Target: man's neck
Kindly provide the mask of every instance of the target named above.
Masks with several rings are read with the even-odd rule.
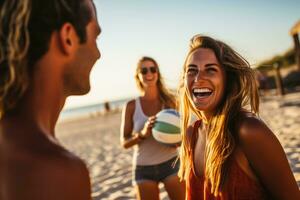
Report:
[[[26,95],[21,101],[17,109],[10,114],[8,114],[9,119],[14,118],[14,120],[12,120],[17,127],[18,125],[20,129],[29,129],[38,131],[48,135],[55,137],[55,125],[59,116],[59,114],[64,104],[64,99],[59,100],[54,98],[48,99],[45,94],[45,98],[40,98],[39,95],[28,97],[26,93]],[[8,122],[11,120],[7,120]]]
[[[23,109],[25,113],[32,112],[31,116],[33,120],[43,132],[50,135],[55,136],[55,132],[54,131],[56,122],[63,107],[65,102],[66,97],[63,91],[62,67],[55,57],[56,54],[47,53],[43,58],[36,63],[35,68],[34,74],[32,76],[32,80],[29,86],[29,89],[24,99]]]

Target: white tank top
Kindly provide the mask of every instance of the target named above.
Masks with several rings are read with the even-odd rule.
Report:
[[[151,136],[134,146],[133,159],[133,166],[139,165],[141,166],[150,165],[154,165],[159,164],[168,160],[176,156],[177,156],[177,150],[176,148],[167,146],[160,143],[155,140],[152,135]],[[135,101],[135,109],[133,117],[133,131],[135,132],[139,132],[143,129],[144,125],[148,118],[144,113],[141,106],[140,99],[141,98],[137,98]]]

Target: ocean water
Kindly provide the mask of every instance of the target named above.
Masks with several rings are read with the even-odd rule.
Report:
[[[63,110],[61,113],[59,118],[64,120],[65,119],[78,118],[76,117],[88,116],[93,114],[102,113],[104,112],[104,102],[101,102],[103,103],[89,105],[80,107],[64,109]],[[129,99],[120,99],[122,100],[118,100],[109,102],[110,108],[111,110],[122,109],[122,108],[124,105]]]

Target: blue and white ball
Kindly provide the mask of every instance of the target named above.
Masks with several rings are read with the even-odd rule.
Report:
[[[152,129],[152,134],[155,139],[159,142],[164,144],[174,146],[172,145],[177,145],[181,143],[180,126],[180,116],[178,112],[176,110],[172,109],[165,109],[156,114],[156,121],[153,128]]]

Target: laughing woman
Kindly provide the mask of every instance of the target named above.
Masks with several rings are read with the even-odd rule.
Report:
[[[222,42],[206,36],[197,35],[192,38],[188,55],[185,62],[180,88],[181,96],[180,104],[183,119],[182,128],[183,142],[180,155],[181,163],[179,174],[180,178],[186,180],[186,191],[188,200],[215,199],[219,200],[252,199],[280,199],[293,200],[300,199],[300,193],[283,149],[273,133],[258,116],[259,102],[254,74],[247,61],[226,44]],[[199,119],[191,125],[191,113]]]
[[[146,200],[159,200],[159,189],[158,184],[163,183],[171,200],[184,200],[184,186],[183,182],[180,182],[177,174],[179,167],[179,163],[175,163],[177,156],[177,148],[175,147],[166,146],[157,142],[152,135],[152,128],[155,122],[155,115],[164,108],[175,108],[175,98],[165,87],[157,63],[153,58],[147,57],[142,57],[138,63],[136,70],[135,78],[137,85],[141,92],[141,96],[128,102],[123,110],[121,128],[121,143],[124,148],[134,147],[133,162],[133,184],[136,190],[137,199]]]

